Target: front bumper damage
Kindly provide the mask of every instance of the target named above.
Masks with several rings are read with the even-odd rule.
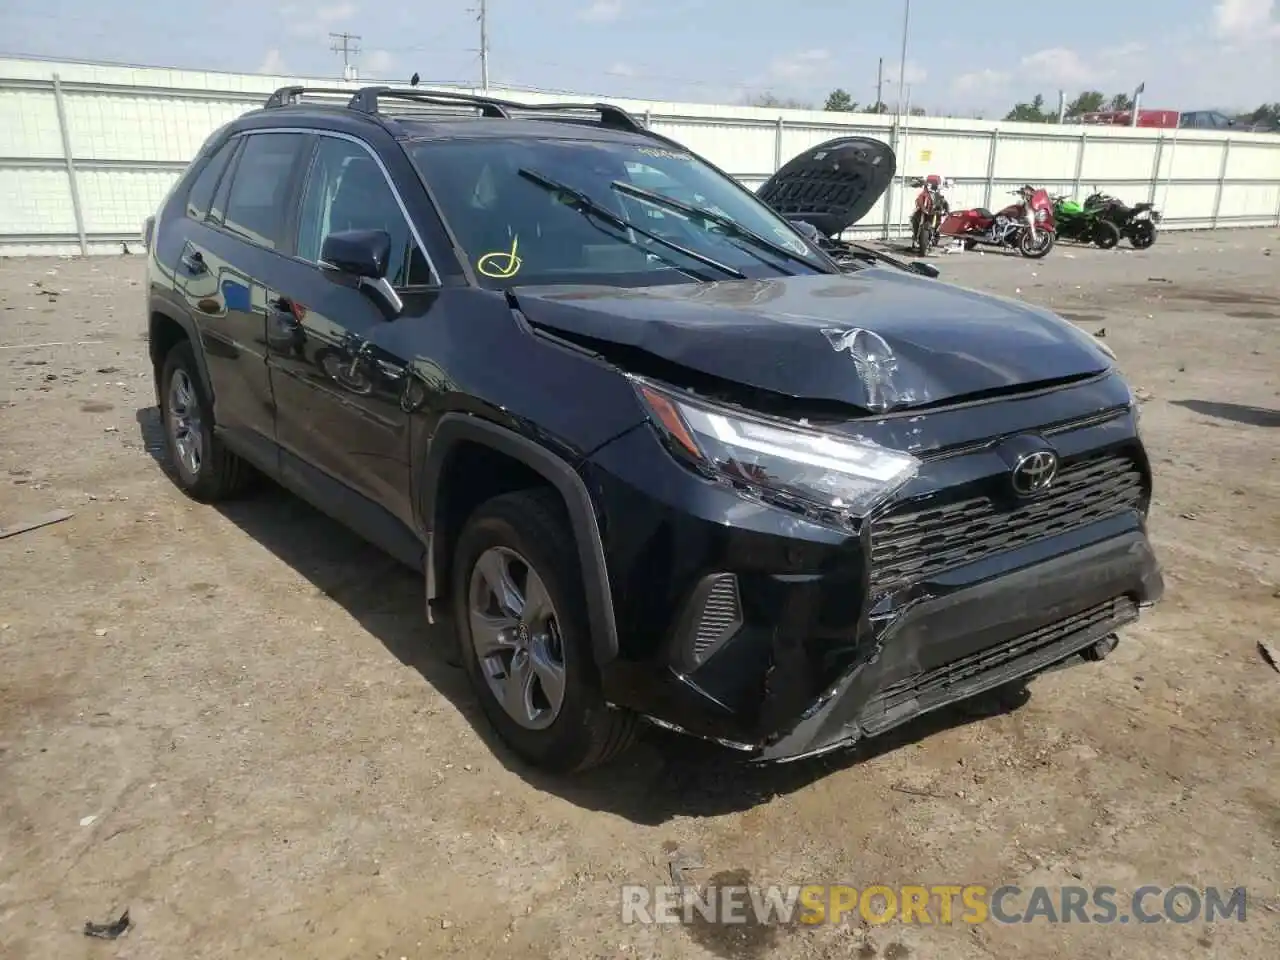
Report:
[[[1008,683],[1056,667],[1105,657],[1114,646],[1114,632],[1137,619],[1139,609],[1157,601],[1163,593],[1163,579],[1145,535],[1137,533],[1100,542],[995,580],[916,603],[886,628],[871,656],[859,662],[807,710],[794,727],[764,745],[757,755],[760,761],[794,760],[827,752],[885,732],[919,716]]]
[[[620,656],[600,671],[608,700],[666,727],[732,747],[764,762],[789,761],[834,750],[985,691],[1062,666],[1104,657],[1116,645],[1115,633],[1163,595],[1163,580],[1145,530],[1151,475],[1130,415],[1088,419],[1052,434],[1064,463],[1055,494],[1021,505],[1000,500],[1003,460],[988,447],[933,462],[918,482],[931,495],[859,531],[836,529],[740,496],[655,454],[653,432],[637,429],[598,451],[583,474],[599,505],[620,634]]]

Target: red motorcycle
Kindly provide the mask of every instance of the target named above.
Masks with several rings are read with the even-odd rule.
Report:
[[[915,207],[911,219],[911,232],[913,248],[921,256],[927,255],[930,248],[938,243],[941,224],[951,211],[942,188],[951,186],[951,181],[933,174],[926,177],[913,179],[911,185],[919,190],[915,202]]]
[[[966,249],[972,249],[979,244],[999,247],[1016,248],[1026,258],[1039,259],[1048,254],[1055,242],[1056,226],[1052,201],[1045,190],[1026,185],[1012,192],[1020,201],[994,214],[982,207],[950,213],[943,221],[939,229],[939,235],[962,240]]]

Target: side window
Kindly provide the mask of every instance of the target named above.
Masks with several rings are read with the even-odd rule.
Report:
[[[227,165],[226,170],[220,180],[208,214],[208,219],[219,224],[222,223],[228,195],[243,148],[245,137],[237,137],[231,141],[232,153]]]
[[[238,143],[234,138],[223,144],[206,163],[195,179],[188,194],[187,203],[187,216],[196,220],[203,220],[209,214],[215,190],[229,159]]]
[[[366,149],[351,141],[322,135],[308,171],[301,202],[296,255],[311,262],[318,262],[324,238],[331,233],[350,230],[373,229],[386,231],[391,239],[391,256],[387,279],[396,287],[427,285],[432,281],[424,252],[418,247],[385,175]]]
[[[307,141],[306,135],[290,133],[261,133],[248,136],[235,170],[226,203],[225,220],[226,227],[267,248],[275,249],[283,245],[288,214],[286,203],[293,170]]]

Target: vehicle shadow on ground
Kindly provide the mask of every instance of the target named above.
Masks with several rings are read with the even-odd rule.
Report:
[[[1270,409],[1256,406],[1222,402],[1190,399],[1170,401],[1174,404],[1202,415],[1218,418],[1249,426],[1270,427],[1280,427],[1280,410]]]
[[[678,816],[712,816],[741,811],[802,788],[822,778],[950,728],[1016,710],[1030,698],[1025,687],[1017,687],[936,712],[878,738],[823,757],[782,765],[754,766],[724,747],[646,727],[637,746],[613,763],[573,777],[548,775],[520,761],[497,739],[469,685],[464,670],[449,665],[444,658],[449,627],[425,622],[422,578],[291,493],[266,480],[244,498],[217,505],[216,510],[314,585],[317,591],[339,605],[387,648],[400,662],[411,668],[458,709],[497,759],[531,785],[587,809],[612,813],[639,824],[658,825]],[[173,477],[157,408],[140,409],[136,416],[144,447],[168,477]]]

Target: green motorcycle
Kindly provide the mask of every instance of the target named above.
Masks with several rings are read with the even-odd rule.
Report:
[[[1116,224],[1103,217],[1104,209],[1096,207],[1087,207],[1075,200],[1061,195],[1052,197],[1058,239],[1083,243],[1092,243],[1102,249],[1112,249],[1120,242],[1121,234]]]

